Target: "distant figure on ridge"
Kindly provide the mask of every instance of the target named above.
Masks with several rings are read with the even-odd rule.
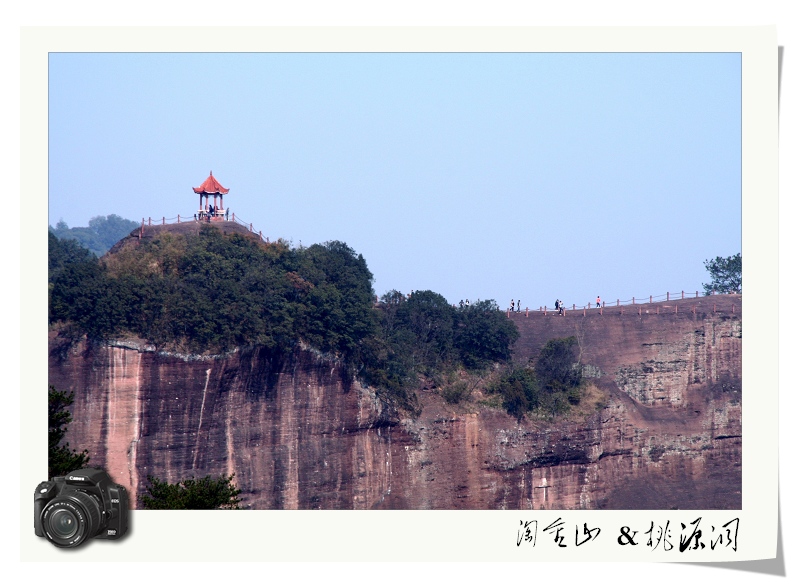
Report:
[[[601,307],[601,299],[599,295],[598,294],[596,301],[596,307],[599,308]]]

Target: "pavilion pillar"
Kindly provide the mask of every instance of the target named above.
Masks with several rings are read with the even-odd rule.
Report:
[[[228,189],[221,186],[216,180],[210,171],[209,176],[203,184],[193,189],[200,197],[200,205],[202,216],[209,221],[214,220],[218,220],[221,215],[220,211],[224,206],[223,194],[228,192]],[[202,198],[205,197],[205,202]]]

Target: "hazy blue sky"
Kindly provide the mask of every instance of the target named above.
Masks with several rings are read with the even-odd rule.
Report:
[[[113,213],[131,219],[192,216],[199,202],[193,191],[210,172],[229,190],[225,206],[273,240],[282,237],[299,246],[339,239],[364,255],[375,278],[374,291],[432,289],[452,301],[494,298],[504,308],[512,296],[526,306],[551,305],[556,297],[582,305],[599,295],[607,301],[697,289],[708,279],[702,260],[741,252],[741,60],[739,54],[553,54],[400,53],[394,54],[51,54],[49,66],[49,222],[85,227],[91,217]]]

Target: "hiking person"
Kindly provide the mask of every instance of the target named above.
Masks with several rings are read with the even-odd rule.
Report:
[[[599,308],[601,307],[601,299],[599,295],[598,294],[596,301],[596,307]]]

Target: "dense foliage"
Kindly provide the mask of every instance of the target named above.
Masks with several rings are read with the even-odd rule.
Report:
[[[89,457],[87,451],[79,452],[69,448],[69,443],[60,444],[67,432],[66,425],[73,421],[68,407],[72,405],[74,398],[74,392],[59,391],[50,385],[48,395],[48,477],[63,476],[70,472],[88,465]]]
[[[527,367],[512,367],[490,386],[489,392],[502,395],[504,409],[521,420],[527,412],[535,411],[552,417],[568,411],[571,405],[579,404],[581,398],[582,376],[576,348],[577,342],[575,336],[561,339],[552,339],[542,348],[537,359]]]
[[[362,256],[338,241],[295,250],[280,242],[268,246],[241,235],[224,235],[213,227],[204,227],[199,236],[186,236],[167,233],[124,250],[101,263],[69,242],[50,237],[50,321],[67,321],[77,332],[99,340],[127,332],[135,334],[159,346],[171,345],[193,352],[228,350],[240,345],[263,345],[276,350],[287,350],[300,338],[322,350],[351,356],[363,338],[373,332],[371,275]]]
[[[175,484],[170,484],[152,476],[148,476],[148,485],[144,495],[140,496],[142,507],[149,510],[208,510],[223,509],[228,510],[239,509],[238,504],[242,501],[237,497],[241,492],[232,482],[235,474],[228,476],[222,475],[217,478],[209,476],[199,479],[190,478]]]
[[[88,227],[77,227],[69,228],[67,224],[62,221],[58,222],[55,228],[50,227],[50,231],[54,233],[58,238],[75,241],[99,257],[108,251],[118,241],[129,234],[139,225],[135,222],[112,214],[107,216],[97,216],[90,219]]]
[[[341,358],[343,366],[404,406],[412,406],[411,390],[417,387],[420,376],[432,378],[457,369],[480,370],[510,359],[511,347],[518,337],[517,328],[491,300],[458,309],[434,291],[418,291],[407,297],[396,291],[387,292],[376,305],[371,274],[363,257],[342,242],[334,241],[305,248],[292,248],[282,242],[264,244],[240,234],[224,235],[209,225],[197,235],[164,234],[119,251],[101,261],[73,241],[60,240],[50,233],[50,319],[68,339],[86,335],[95,341],[133,334],[163,348],[175,348],[194,353],[227,351],[240,346],[264,346],[276,352],[288,352],[300,341]]]
[[[709,295],[714,292],[719,293],[741,293],[742,285],[742,267],[741,254],[737,253],[736,255],[724,258],[718,256],[712,260],[708,260],[704,261],[704,266],[709,273],[712,281],[707,284],[703,284],[705,295]]]
[[[377,308],[379,316],[379,335],[371,341],[367,349],[368,353],[366,375],[368,382],[405,400],[410,389],[416,386],[419,375],[435,379],[442,374],[461,367],[468,369],[483,369],[495,362],[503,362],[510,359],[511,347],[519,335],[516,327],[497,306],[494,301],[480,302],[470,307],[456,308],[450,305],[444,297],[432,291],[417,291],[407,298],[394,289],[383,296]],[[450,386],[446,400],[452,401],[464,395],[463,386]]]

